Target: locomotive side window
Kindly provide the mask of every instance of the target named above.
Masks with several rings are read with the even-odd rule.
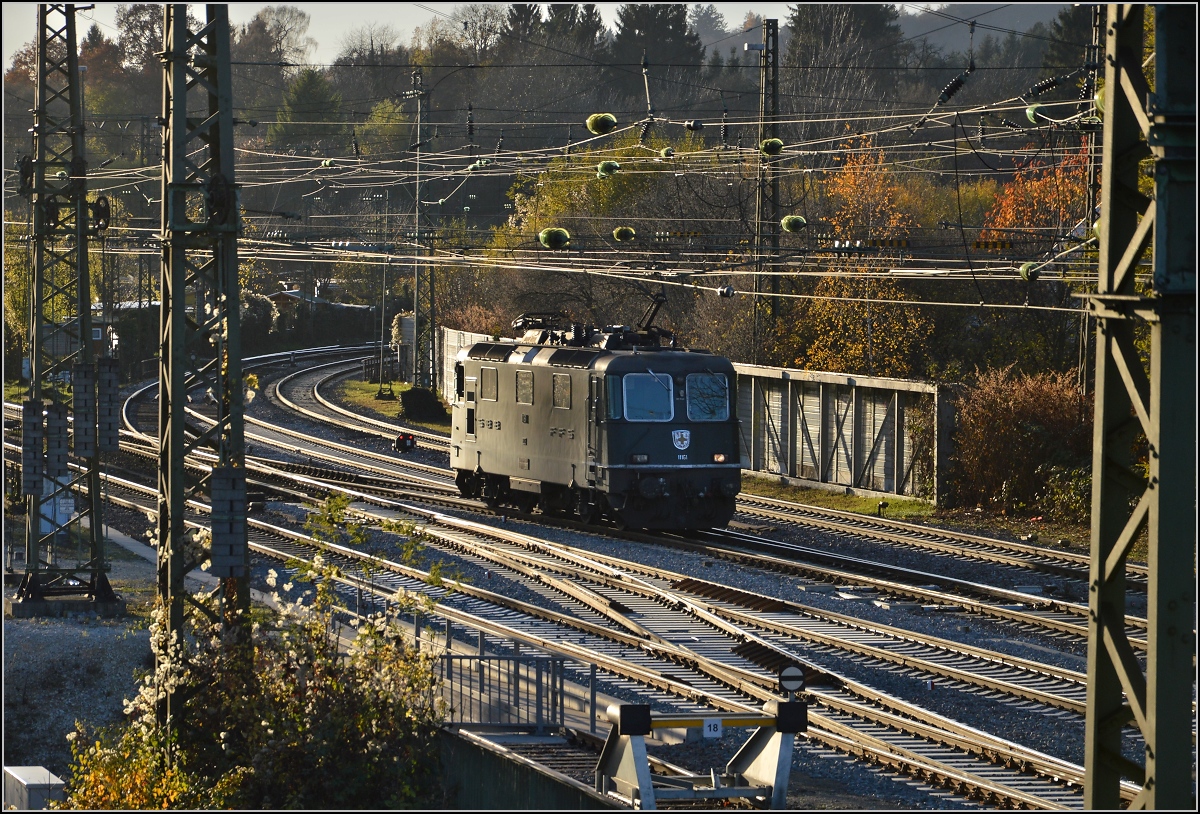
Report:
[[[673,381],[669,375],[652,373],[628,373],[624,378],[624,409],[626,418],[631,421],[669,421],[673,419]]]
[[[552,374],[553,408],[571,409],[571,379],[569,374]]]
[[[620,376],[611,375],[607,377],[607,415],[609,419],[620,419],[622,416],[622,405],[623,393]]]
[[[464,394],[465,386],[465,375],[462,362],[455,363],[455,391],[457,398],[461,401]]]
[[[482,367],[480,375],[480,396],[481,400],[496,401],[498,388],[497,381],[497,368]]]
[[[706,372],[689,374],[686,378],[686,398],[688,419],[696,421],[726,421],[729,416],[728,382],[725,375]]]
[[[518,370],[516,373],[516,402],[522,404],[534,404],[534,378],[533,371]]]

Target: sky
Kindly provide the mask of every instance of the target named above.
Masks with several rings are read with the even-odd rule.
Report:
[[[308,35],[318,41],[318,48],[308,57],[313,64],[329,64],[335,59],[345,35],[369,22],[388,23],[401,32],[403,43],[408,44],[414,27],[427,23],[438,12],[449,14],[456,4],[439,2],[418,3],[314,3],[278,1],[276,5],[293,5],[309,13],[312,19]],[[11,66],[12,55],[35,35],[37,3],[2,2],[4,63],[6,69]],[[739,24],[749,11],[785,22],[788,16],[788,3],[754,3],[720,2],[715,4],[729,27]],[[116,3],[97,2],[94,9],[77,12],[78,37],[82,38],[94,20],[109,39],[117,38],[114,24]],[[229,3],[231,25],[247,23],[258,10],[273,3]],[[598,8],[610,29],[614,26],[619,3],[598,3]],[[203,20],[203,8],[197,7],[198,16]]]

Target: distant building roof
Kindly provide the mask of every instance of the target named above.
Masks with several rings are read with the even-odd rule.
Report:
[[[287,289],[266,296],[278,304],[282,301],[294,300],[307,302],[311,304],[326,306],[332,308],[363,310],[371,310],[373,306],[341,303],[331,301],[308,294],[298,289]]]

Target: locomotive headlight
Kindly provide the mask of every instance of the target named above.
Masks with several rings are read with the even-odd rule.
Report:
[[[648,462],[648,454],[632,454],[630,457],[630,462],[634,464],[644,464]]]
[[[713,461],[716,463],[726,463],[726,453],[713,453]]]

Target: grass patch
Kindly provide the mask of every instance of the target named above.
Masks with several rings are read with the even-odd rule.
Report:
[[[418,426],[431,432],[450,433],[451,426],[449,418],[442,422],[419,422],[399,417],[399,400],[377,400],[375,397],[379,390],[379,384],[359,381],[348,377],[335,386],[333,393],[335,399],[342,402],[344,406],[354,409],[368,416],[372,416],[391,421],[400,420],[407,424]],[[398,398],[401,392],[411,389],[411,385],[404,383],[392,383],[392,389]]]
[[[17,382],[4,382],[4,401],[14,403],[21,403],[27,395],[28,391],[28,385]]]
[[[846,494],[827,490],[789,485],[765,478],[742,477],[742,492],[802,503],[818,507],[876,516],[881,498]],[[917,521],[931,519],[935,514],[936,508],[927,502],[888,496],[886,500],[888,505],[883,514],[886,518]]]

